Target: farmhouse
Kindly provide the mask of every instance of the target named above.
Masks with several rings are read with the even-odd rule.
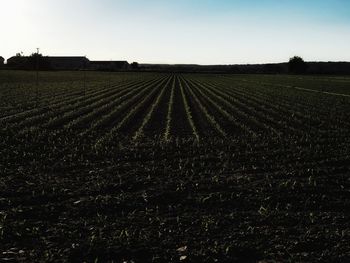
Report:
[[[109,70],[114,71],[127,70],[130,68],[130,64],[126,61],[91,61],[90,64],[90,69],[94,70],[109,71]]]
[[[0,56],[0,66],[1,68],[4,64],[4,60],[5,61],[3,57]]]

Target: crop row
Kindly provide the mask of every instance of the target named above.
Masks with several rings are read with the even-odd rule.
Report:
[[[95,145],[107,145],[121,136],[128,137],[136,142],[152,136],[157,136],[168,143],[178,137],[191,137],[198,141],[210,137],[226,138],[239,137],[295,137],[302,138],[311,136],[328,137],[337,137],[349,131],[350,125],[345,113],[348,105],[344,100],[324,97],[313,100],[310,94],[299,100],[300,94],[291,92],[291,89],[267,87],[265,81],[261,86],[257,86],[257,82],[253,79],[245,81],[245,77],[220,76],[151,74],[132,77],[114,84],[97,88],[90,87],[85,94],[80,94],[80,90],[71,90],[66,93],[58,92],[59,96],[51,98],[46,94],[44,101],[50,103],[45,107],[40,107],[22,111],[0,118],[2,129],[12,130],[24,134],[42,132],[53,130],[68,130],[73,134],[78,134],[83,137],[87,136],[95,141]],[[320,104],[325,99],[327,104],[335,101],[340,110],[340,115],[336,116],[336,112],[326,113]]]

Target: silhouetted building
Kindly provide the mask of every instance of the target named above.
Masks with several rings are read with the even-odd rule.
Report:
[[[39,62],[40,66],[44,60],[45,61],[45,66],[38,67],[41,69],[62,70],[75,70],[88,69],[90,61],[85,57],[74,56],[70,57],[64,57],[56,56],[58,57],[53,57],[47,56],[49,57],[43,57],[39,58]],[[25,56],[13,56],[7,60],[7,66],[12,69],[32,69],[36,67],[32,65],[33,63],[31,57]]]
[[[29,57],[23,56],[14,56],[8,59],[7,60],[7,67],[11,68],[12,69],[22,69],[26,68],[27,65],[29,60]]]
[[[59,56],[55,57],[47,57],[50,65],[51,69],[56,70],[75,70],[88,69],[90,61],[85,57],[76,56],[68,57],[64,57]]]
[[[94,70],[109,71],[118,71],[127,70],[130,68],[130,64],[126,61],[91,61],[90,64],[90,69]]]
[[[4,58],[0,56],[0,66],[1,68],[4,64],[5,59]]]

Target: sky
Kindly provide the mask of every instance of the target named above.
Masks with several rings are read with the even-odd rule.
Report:
[[[69,55],[86,56],[91,60],[126,60],[130,62],[136,61],[141,63],[196,64],[239,64],[284,62],[294,55],[298,55],[309,61],[350,61],[350,0],[180,0],[0,0],[0,55],[6,59],[20,52],[27,56],[40,48],[41,54],[56,56]]]

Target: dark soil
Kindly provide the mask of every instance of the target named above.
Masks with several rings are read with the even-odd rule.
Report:
[[[91,148],[88,138],[80,138],[62,131],[51,131],[25,137],[15,137],[7,131],[1,133],[0,167],[1,171],[0,188],[0,260],[6,262],[271,262],[350,262],[350,168],[349,139],[345,138],[338,142],[325,138],[232,138],[226,139],[204,138],[198,143],[192,139],[174,139],[166,145],[159,141],[147,140],[133,144],[128,138],[120,138],[98,152]]]

